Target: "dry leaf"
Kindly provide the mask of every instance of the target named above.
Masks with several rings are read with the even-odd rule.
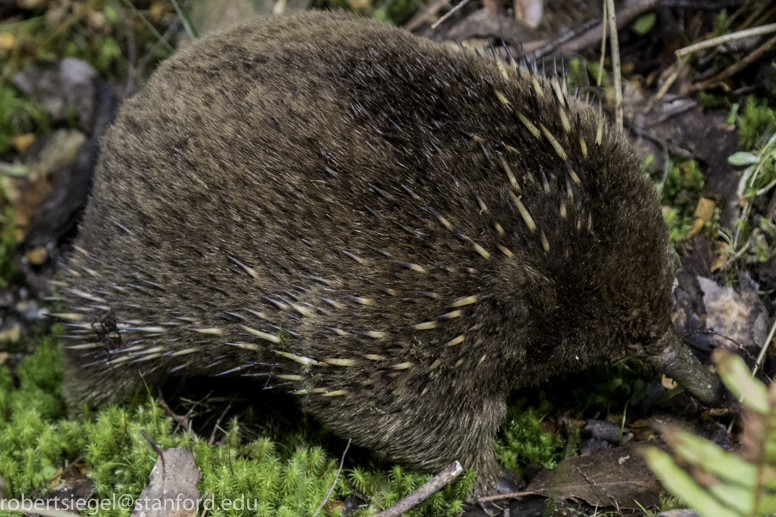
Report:
[[[691,237],[700,231],[705,223],[711,220],[713,216],[716,203],[714,200],[705,198],[700,198],[697,204],[691,229],[686,237]]]
[[[636,502],[646,508],[660,504],[661,484],[648,468],[643,458],[637,451],[640,445],[629,444],[621,447],[597,450],[589,455],[565,459],[555,469],[541,471],[528,486],[525,492],[561,499],[581,500],[593,506],[614,506],[619,505],[620,509],[640,510]]]
[[[3,32],[5,33],[0,33],[0,52],[5,52],[13,48],[15,42],[15,38],[13,33],[7,32]]]
[[[676,388],[678,384],[672,379],[664,374],[663,374],[661,379],[661,383],[663,387],[669,390]]]
[[[32,132],[27,134],[21,135],[13,137],[10,140],[17,152],[22,152],[28,148],[35,140],[35,136]]]
[[[14,323],[13,326],[0,332],[0,341],[5,341],[14,342],[18,341],[20,337],[20,333],[21,329],[19,323]]]
[[[157,460],[151,473],[149,485],[145,487],[136,501],[136,505],[131,517],[193,517],[197,515],[198,505],[201,495],[200,491],[196,488],[197,483],[201,477],[201,472],[194,462],[194,454],[188,447],[163,450]]]
[[[37,247],[37,248],[30,250],[25,253],[25,256],[31,264],[36,265],[41,265],[45,263],[48,257],[48,253],[46,247]]]
[[[698,276],[698,281],[703,294],[703,300],[706,311],[706,324],[708,328],[744,345],[755,343],[760,344],[764,343],[769,329],[768,316],[763,304],[756,292],[749,290],[743,290],[740,295],[731,287],[720,287],[712,280]],[[733,346],[729,341],[719,336],[714,335],[710,338],[713,345],[726,347]]]
[[[149,11],[152,19],[156,20],[160,19],[162,15],[166,13],[169,6],[169,2],[163,1],[157,1],[152,3]]]
[[[59,130],[49,136],[46,144],[37,155],[29,158],[24,165],[29,170],[27,177],[13,177],[6,175],[0,176],[0,183],[9,201],[14,209],[13,222],[18,227],[26,227],[33,216],[51,191],[51,178],[56,170],[70,164],[76,156],[79,149],[86,139],[84,134],[75,130]]]
[[[21,9],[33,10],[38,8],[42,6],[45,0],[17,0],[17,6]]]
[[[541,22],[544,4],[544,0],[514,0],[514,7],[515,17],[518,21],[531,28],[537,28]]]
[[[715,251],[714,258],[711,267],[710,271],[715,272],[727,262],[727,257],[725,251],[729,246],[726,242],[722,241],[717,241],[714,245]]]

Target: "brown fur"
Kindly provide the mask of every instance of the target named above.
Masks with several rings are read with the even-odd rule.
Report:
[[[567,98],[565,108],[546,79],[533,82],[507,65],[507,81],[493,59],[483,59],[418,38],[395,28],[342,14],[306,13],[254,20],[196,42],[163,64],[143,91],[125,103],[104,141],[94,188],[74,254],[60,276],[75,342],[67,351],[69,400],[97,402],[120,399],[126,392],[173,375],[246,375],[298,393],[301,404],[339,434],[390,456],[434,472],[455,459],[479,471],[481,482],[491,483],[498,472],[491,445],[510,391],[553,375],[627,357],[656,344],[670,328],[671,253],[654,188],[642,175],[625,136],[604,123],[601,144],[596,143],[599,120],[594,110]],[[515,113],[556,137],[567,158],[558,155],[543,132],[537,139]],[[532,232],[513,200],[518,197],[537,226]],[[476,295],[476,303],[456,306],[456,300]],[[569,115],[570,133],[563,129],[560,110]],[[511,185],[504,161],[520,188]]]

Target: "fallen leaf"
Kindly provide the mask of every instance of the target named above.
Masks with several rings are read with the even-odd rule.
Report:
[[[21,329],[19,323],[14,323],[13,326],[0,332],[0,341],[5,341],[14,342],[18,341],[20,337],[20,333]]]
[[[0,33],[0,52],[5,52],[13,48],[15,42],[15,38],[13,33],[7,32],[3,32],[5,33]]]
[[[678,384],[672,379],[664,374],[663,374],[661,379],[661,383],[663,387],[669,390],[676,388]]]
[[[724,265],[727,261],[727,254],[724,252],[730,247],[727,243],[723,241],[717,241],[714,245],[715,250],[714,257],[710,270],[711,272],[715,272]]]
[[[30,156],[24,165],[27,170],[26,177],[13,177],[6,175],[0,176],[0,185],[14,210],[14,224],[18,227],[26,227],[51,190],[51,178],[56,170],[69,165],[75,158],[79,149],[86,139],[84,134],[75,130],[59,130],[50,135],[45,145],[35,156]]]
[[[687,238],[691,237],[700,231],[706,222],[710,221],[713,216],[716,203],[714,200],[706,198],[700,198],[697,204],[691,229],[688,233]]]
[[[22,152],[26,150],[35,140],[35,136],[32,132],[27,134],[21,135],[13,137],[10,140],[17,152]]]
[[[95,493],[94,482],[85,475],[79,473],[78,469],[74,469],[74,465],[70,465],[67,469],[59,469],[55,475],[55,479],[49,485],[46,494],[41,501],[45,507],[57,511],[59,516],[64,517],[68,516],[77,517],[77,514],[70,513],[62,510],[67,509],[75,510],[81,505],[90,500]],[[43,513],[40,517],[45,517]]]
[[[648,468],[644,459],[637,451],[642,445],[629,444],[621,447],[597,450],[590,455],[564,459],[554,470],[544,470],[538,474],[526,489],[528,493],[561,499],[581,500],[592,506],[617,506],[621,509],[639,510],[641,505],[645,508],[660,505],[660,494],[663,489],[661,484]],[[665,444],[659,443],[659,447],[664,448]]]
[[[694,510],[690,509],[675,509],[659,513],[657,517],[700,517]]]
[[[194,454],[188,447],[162,450],[158,457],[150,475],[150,482],[143,490],[137,500],[131,517],[192,517],[197,515],[198,505],[201,495],[200,491],[196,488],[197,483],[201,477],[201,472],[194,462]]]
[[[44,0],[17,0],[17,6],[21,9],[33,10],[38,8],[44,4]]]
[[[170,4],[169,2],[161,1],[157,1],[152,3],[149,11],[152,19],[157,20],[161,18],[161,16],[167,12],[167,9]]]
[[[706,311],[706,327],[723,335],[745,346],[754,343],[761,345],[764,343],[770,326],[766,309],[756,292],[744,289],[740,294],[731,287],[720,287],[712,280],[698,276],[698,281],[703,294],[703,301]],[[715,346],[729,347],[733,344],[724,337],[713,335],[710,342]]]
[[[46,248],[41,246],[28,251],[25,254],[25,256],[31,264],[36,265],[41,265],[45,263],[48,257],[48,252]]]
[[[544,4],[544,0],[514,0],[514,6],[515,18],[520,22],[529,27],[534,29],[538,27],[541,22]]]

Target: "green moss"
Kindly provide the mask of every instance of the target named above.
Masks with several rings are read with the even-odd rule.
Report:
[[[755,97],[749,96],[746,100],[743,110],[738,118],[737,123],[740,140],[740,146],[742,150],[750,150],[762,147],[771,135],[776,127],[776,114],[768,106],[767,100],[757,101]]]
[[[227,423],[225,436],[218,445],[208,445],[207,441],[185,432],[174,433],[174,421],[152,400],[130,401],[121,406],[110,406],[94,414],[86,410],[79,421],[65,421],[65,405],[62,394],[62,365],[55,337],[43,338],[34,355],[24,359],[17,369],[18,385],[6,367],[0,365],[0,475],[8,486],[7,496],[14,498],[45,487],[63,465],[83,455],[99,498],[125,495],[137,496],[148,483],[148,476],[156,460],[156,455],[140,431],[146,431],[161,448],[190,447],[203,474],[198,488],[213,495],[216,507],[208,513],[217,516],[245,514],[245,510],[220,507],[221,500],[242,501],[256,515],[311,516],[336,478],[339,460],[301,438],[305,432],[289,435],[279,444],[266,437],[246,438],[256,431],[245,428],[237,418]],[[430,478],[396,466],[389,470],[362,466],[344,468],[333,492],[332,499],[340,499],[355,490],[369,502],[355,515],[367,515],[401,499]],[[471,489],[474,473],[468,472],[455,482],[432,496],[407,515],[422,516],[453,516],[460,510],[463,498]],[[100,513],[107,517],[129,515],[129,511],[114,507]],[[333,505],[323,514],[336,515]]]
[[[506,420],[501,429],[496,448],[497,457],[503,466],[511,470],[518,470],[526,464],[539,464],[546,468],[554,468],[563,456],[563,442],[560,436],[542,429],[541,422],[552,410],[551,406],[546,400],[534,407],[528,405],[526,399],[521,399],[509,406]]]
[[[79,454],[71,448],[79,443],[71,425],[58,425],[54,422],[65,415],[65,405],[61,390],[62,378],[62,369],[54,337],[44,338],[34,354],[22,361],[17,370],[19,386],[15,386],[7,367],[0,365],[0,474],[6,481],[11,495],[27,492],[47,482],[65,459],[74,460]]]
[[[669,208],[664,212],[664,217],[669,229],[670,244],[674,246],[678,241],[685,239],[692,225],[693,215],[705,185],[705,178],[696,160],[687,160],[677,163],[673,159],[669,165],[669,171],[661,193],[661,203]]]
[[[717,95],[704,91],[700,91],[698,94],[698,99],[705,110],[729,110],[731,107],[730,101],[724,95]]]
[[[599,74],[602,74],[601,81],[601,87],[606,88],[610,85],[608,75],[605,69],[601,69],[598,62],[593,62],[591,61],[587,63],[587,69],[589,73],[592,77],[594,81],[597,85]]]
[[[579,418],[600,413],[620,412],[628,405],[638,404],[645,396],[647,383],[653,375],[652,371],[636,360],[612,366],[603,366],[591,368],[579,373],[561,375],[542,385],[540,393],[529,400],[535,404],[547,400],[553,407],[574,409]]]
[[[2,216],[0,216],[0,289],[5,289],[10,281],[19,274],[15,259],[16,239],[13,222],[13,212],[11,208],[7,208]]]
[[[590,417],[598,413],[606,414],[623,412],[627,407],[639,404],[646,396],[648,382],[654,374],[649,369],[635,361],[617,365],[592,368],[579,373],[558,376],[536,388],[527,388],[519,391],[514,402],[510,404],[506,420],[499,432],[496,449],[499,462],[508,469],[517,470],[529,463],[538,464],[551,469],[565,456],[575,453],[579,438],[577,431],[573,429],[567,442],[541,422],[557,420],[571,408],[578,419]]]
[[[715,36],[721,36],[730,33],[729,23],[728,18],[727,12],[724,8],[714,19],[714,32]]]
[[[11,147],[10,138],[27,133],[46,134],[49,129],[49,118],[43,106],[33,101],[8,82],[2,82],[0,86],[0,153],[8,152]]]

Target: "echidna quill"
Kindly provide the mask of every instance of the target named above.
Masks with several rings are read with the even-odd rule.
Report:
[[[73,403],[115,401],[131,390],[174,376],[246,376],[297,395],[301,406],[345,438],[431,472],[456,460],[478,472],[479,487],[493,486],[500,471],[491,446],[511,389],[543,381],[552,375],[637,355],[648,359],[708,404],[719,394],[719,383],[677,340],[670,321],[673,258],[654,188],[643,176],[626,137],[599,117],[596,110],[567,96],[560,81],[537,76],[509,61],[479,57],[424,40],[392,27],[342,14],[309,12],[274,18],[259,18],[195,42],[160,66],[144,90],[126,102],[103,141],[94,187],[73,254],[59,276],[72,341],[66,349],[68,399]]]

